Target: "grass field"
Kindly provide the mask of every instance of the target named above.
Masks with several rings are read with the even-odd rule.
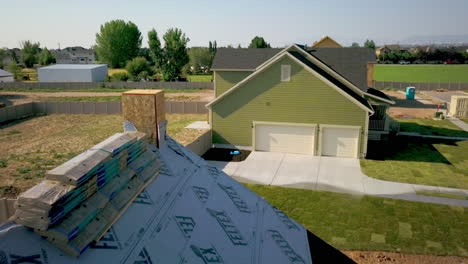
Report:
[[[468,238],[466,234],[468,219],[468,212],[465,208],[380,198],[368,196],[355,196],[328,192],[255,185],[246,186],[283,211],[289,216],[323,239],[341,250],[367,250],[392,251],[415,254],[448,255],[468,256]]]
[[[190,82],[211,82],[213,80],[213,76],[211,74],[209,75],[188,75],[187,77]]]
[[[379,81],[411,82],[442,82],[446,83],[451,82],[468,82],[468,65],[386,65],[376,64],[374,71],[374,80]]]
[[[383,180],[454,188],[468,189],[468,161],[467,157],[468,149],[468,141],[436,140],[398,137],[391,139],[391,142],[387,144],[370,143],[368,150],[368,159],[360,160],[363,173],[371,177]],[[374,153],[379,151],[380,155]]]
[[[396,119],[400,124],[400,130],[403,132],[416,132],[425,135],[447,136],[458,137],[468,137],[468,132],[463,131],[462,129],[447,120],[441,120],[419,119]]]
[[[49,115],[20,121],[0,128],[0,196],[14,196],[38,183],[44,176],[46,171],[59,165],[79,153],[98,143],[113,134],[122,131],[122,117],[118,115]],[[193,121],[206,120],[206,114],[167,114],[166,117],[168,121],[167,134],[182,144],[188,144],[200,135],[204,131],[183,129],[184,127]]]
[[[126,69],[119,69],[109,68],[108,71],[108,75],[111,76],[117,73],[128,73]]]

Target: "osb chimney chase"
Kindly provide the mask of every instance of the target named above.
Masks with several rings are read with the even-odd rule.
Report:
[[[154,144],[159,147],[161,141],[161,145],[164,139],[166,119],[165,118],[165,114],[164,91],[160,90],[150,90],[139,89],[125,92],[122,95],[122,111],[124,120],[127,120],[133,123],[138,130],[148,135],[150,143]]]

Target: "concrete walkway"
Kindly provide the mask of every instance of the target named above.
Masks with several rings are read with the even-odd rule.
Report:
[[[448,119],[448,120],[458,127],[466,132],[468,132],[468,124],[463,121],[456,118],[452,118],[454,117]]]
[[[468,207],[468,200],[462,200],[419,195],[415,191],[424,191],[446,193],[468,196],[468,190],[445,188],[430,186],[384,181],[369,177],[361,172],[360,163],[358,159],[313,156],[304,155],[264,152],[252,152],[244,162],[231,162],[207,161],[211,164],[221,169],[227,174],[241,182],[315,190],[320,190],[352,194],[369,195],[412,201]]]

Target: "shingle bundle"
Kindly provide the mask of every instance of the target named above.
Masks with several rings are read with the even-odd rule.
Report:
[[[46,237],[49,241],[70,255],[78,256],[89,246],[91,242],[100,237],[152,179],[158,175],[161,164],[158,160],[156,154],[146,149],[147,143],[145,135],[139,132],[129,132],[116,134],[56,168],[48,172],[45,180],[19,196],[16,206],[15,218],[17,223],[32,228],[39,234]]]

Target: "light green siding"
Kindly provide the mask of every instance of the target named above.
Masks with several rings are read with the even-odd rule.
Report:
[[[215,83],[215,97],[217,97],[236,84],[245,78],[249,75],[253,73],[251,72],[237,71],[215,71],[215,79],[214,77]]]
[[[253,121],[281,122],[346,125],[360,126],[364,132],[367,115],[364,110],[321,80],[316,77],[294,61],[287,57],[282,59],[218,102],[212,106],[212,113],[213,143],[238,145],[243,146],[252,146],[252,127]],[[291,82],[280,82],[281,64],[291,64]],[[361,136],[361,152],[364,146],[364,133]]]

